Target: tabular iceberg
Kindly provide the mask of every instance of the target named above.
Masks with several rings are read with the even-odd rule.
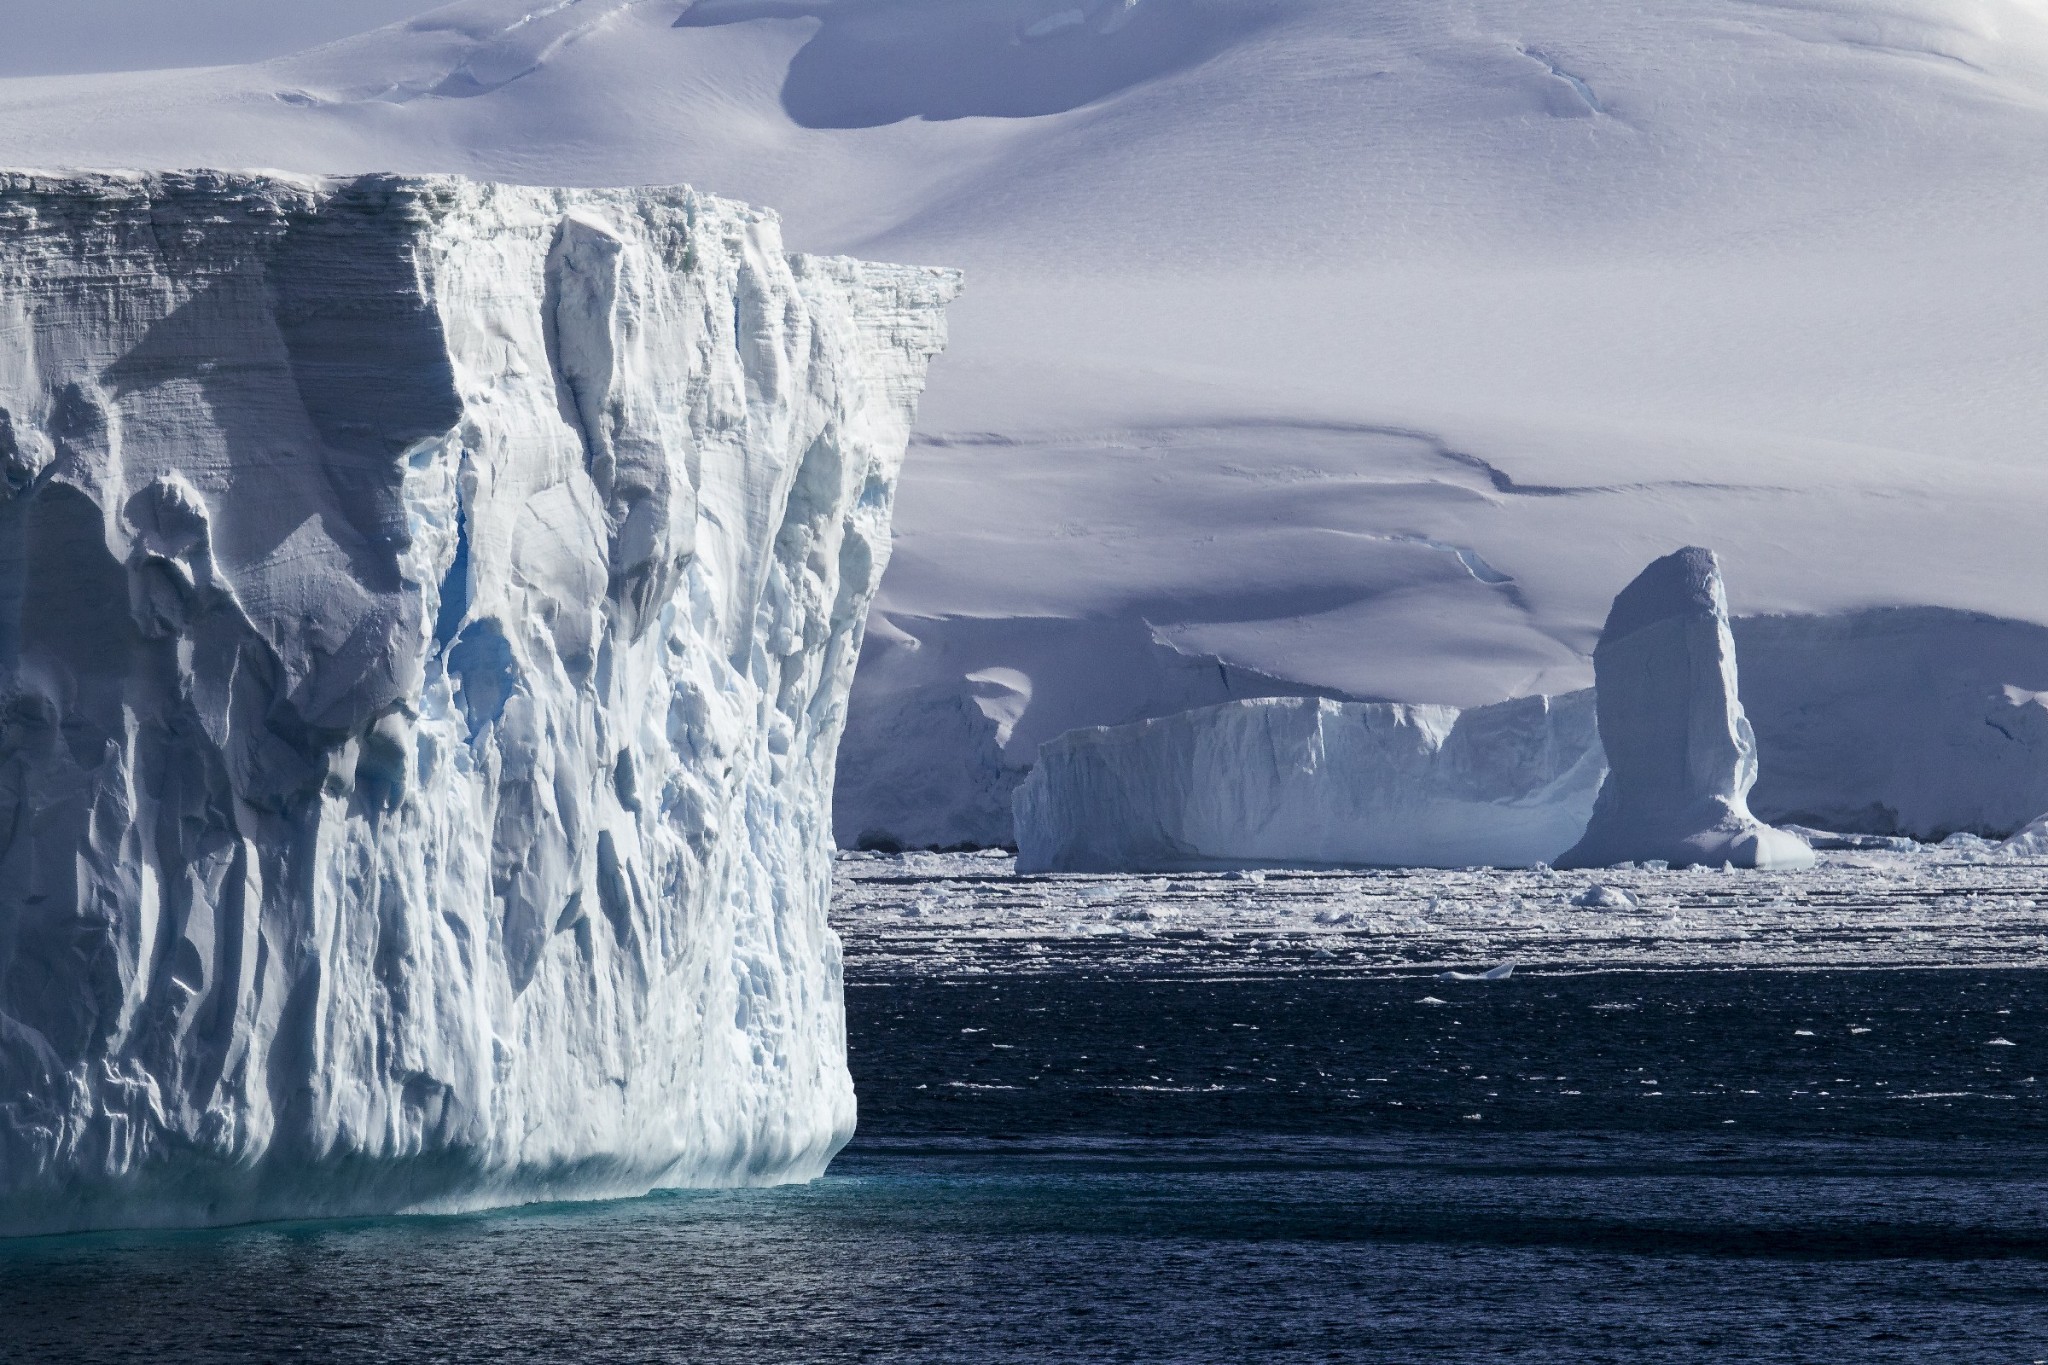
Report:
[[[1660,859],[1676,866],[1732,864],[1744,868],[1791,868],[1813,865],[1813,851],[1796,836],[1764,825],[1750,813],[1745,800],[1757,777],[1757,746],[1739,697],[1735,651],[1718,561],[1706,548],[1687,547],[1652,562],[1613,602],[1594,653],[1599,733],[1610,765],[1584,837],[1555,862],[1561,869]]]
[[[2014,834],[2048,807],[2048,629],[2030,623],[1938,608],[1880,608],[1833,616],[1759,616],[1731,622],[1741,662],[1742,701],[1758,740],[1760,771],[1748,805],[1761,819],[1874,835],[1903,835],[1934,842],[1960,831],[1993,838]]]
[[[815,1175],[852,1130],[837,942],[826,924],[831,768],[865,613],[886,556],[895,477],[955,274],[784,254],[773,216],[686,190],[559,191],[434,178],[190,175],[0,175],[0,1232],[425,1208],[639,1192],[663,1184],[773,1181]]]
[[[1019,871],[1164,871],[1256,865],[1528,866],[1544,860],[1584,831],[1605,771],[1590,691],[1555,697],[1531,697],[1463,711],[1448,706],[1339,702],[1310,698],[1270,698],[1227,703],[1124,726],[1074,730],[1040,747],[1039,762],[1014,797]]]

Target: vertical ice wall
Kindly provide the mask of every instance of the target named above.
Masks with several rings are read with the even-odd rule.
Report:
[[[1583,832],[1605,771],[1589,690],[1556,697],[1528,697],[1471,709],[1390,703],[1345,703],[1313,698],[1265,698],[1228,703],[1123,726],[1075,729],[1041,746],[1038,763],[1014,796],[1019,870],[1029,872],[1163,871],[1257,865],[1529,866]]]
[[[1767,826],[1752,815],[1745,801],[1758,776],[1757,745],[1739,695],[1735,649],[1718,561],[1710,550],[1688,546],[1654,561],[1615,598],[1594,653],[1598,728],[1609,766],[1584,836],[1555,862],[1560,869],[1660,860],[1675,866],[1732,864],[1746,869],[1811,867],[1814,853],[1799,837]]]
[[[683,190],[563,191],[391,176],[331,181],[200,174],[0,177],[0,1231],[485,1204],[815,1175],[852,1130],[837,944],[825,922],[833,757],[865,611],[883,565],[895,478],[928,359],[941,347],[952,273],[784,255],[773,216]]]

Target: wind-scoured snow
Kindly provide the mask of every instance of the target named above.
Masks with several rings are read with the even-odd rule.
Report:
[[[1550,860],[1584,833],[1606,770],[1589,691],[1556,698],[1526,698],[1460,712],[1456,708],[1273,698],[1224,704],[1121,727],[1074,730],[1041,747],[1037,764],[1014,797],[1019,870],[1025,872],[1164,871],[1242,866],[1529,866]]]
[[[919,764],[936,801],[972,791],[985,815],[1032,755],[973,724],[998,676],[1011,735],[1131,721],[1228,698],[1174,687],[1135,650],[1078,683],[1049,635],[1119,630],[1308,693],[1462,706],[1583,687],[1612,586],[1683,540],[1717,547],[1736,614],[1810,617],[1914,605],[2048,625],[2040,435],[2048,421],[2048,17],[2033,0],[1709,0],[1693,5],[1327,0],[699,0],[471,1],[268,66],[0,83],[0,157],[20,162],[444,170],[561,184],[686,181],[780,209],[798,246],[967,266],[975,280],[922,416],[899,508],[899,547],[880,601],[893,662],[861,682],[863,729],[903,736],[941,712]],[[851,788],[844,830],[968,838],[939,811],[887,811]],[[1915,831],[1977,816],[1909,808],[1904,779],[1871,800]],[[1758,799],[1778,789],[1766,743]]]
[[[866,608],[887,558],[890,497],[954,274],[785,254],[772,216],[685,189],[569,191],[395,175],[328,179],[204,173],[0,176],[0,1175],[0,1233],[451,1207],[813,1177],[852,1132],[837,941],[826,924],[831,768]]]

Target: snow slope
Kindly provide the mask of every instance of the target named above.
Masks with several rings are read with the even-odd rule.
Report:
[[[687,190],[559,191],[393,176],[328,179],[206,175],[0,176],[0,1224],[0,1233],[459,1207],[814,1177],[853,1130],[837,941],[827,924],[830,781],[864,614],[886,560],[889,505],[917,394],[957,280],[944,272],[784,254],[772,217]]]
[[[1152,647],[1306,691],[1463,705],[1583,686],[1605,605],[1643,562],[1690,541],[1720,550],[1734,613],[1813,616],[1908,604],[2048,624],[2040,437],[2048,419],[2048,14],[2036,0],[1711,0],[1651,8],[1612,0],[1137,0],[467,0],[422,19],[261,67],[0,83],[0,160],[450,170],[570,184],[684,180],[781,210],[795,245],[963,266],[973,280],[927,402],[899,504],[897,552],[881,599],[891,660],[862,679],[859,707],[874,735],[932,735],[920,766],[947,809],[891,812],[868,791],[845,803],[843,834],[922,820],[921,840],[975,835],[1052,725],[1117,723],[1223,699]],[[1083,669],[1100,637],[1127,642]]]

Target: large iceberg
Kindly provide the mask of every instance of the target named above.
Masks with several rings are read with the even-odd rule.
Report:
[[[1072,729],[1128,723],[1255,697],[1327,695],[1321,691],[1172,647],[1145,621],[1116,617],[1077,622],[1054,618],[917,618],[878,610],[865,638],[849,705],[834,805],[836,833],[842,848],[1016,847],[1012,815],[1013,793],[1029,774],[1041,745]]]
[[[1937,608],[1878,608],[1832,616],[1762,616],[1734,619],[1732,626],[1741,661],[1742,701],[1757,738],[1761,768],[1748,804],[1761,819],[1874,835],[1903,835],[1935,842],[1959,831],[1998,839],[2012,834],[2048,808],[2048,629],[2026,622]]]
[[[1019,871],[1167,871],[1266,865],[1529,866],[1545,860],[1584,831],[1605,771],[1590,691],[1554,697],[1530,697],[1462,711],[1448,706],[1272,698],[1222,704],[1128,725],[1074,730],[1042,746],[1038,763],[1014,796]]]
[[[1719,565],[1711,550],[1688,546],[1654,561],[1615,598],[1595,651],[1598,727],[1610,767],[1583,838],[1555,861],[1559,868],[1604,866],[1631,861],[1663,860],[1674,866],[1731,864],[1747,868],[1793,868],[1813,865],[1813,852],[1798,836],[1771,828],[1751,815],[1745,800],[1757,777],[1757,746],[1739,695],[1735,649]]]
[[[815,1176],[853,1127],[837,942],[825,921],[833,757],[912,415],[956,275],[784,254],[774,216],[682,189],[569,191],[383,175],[340,180],[193,174],[0,175],[0,1232],[462,1206]]]

